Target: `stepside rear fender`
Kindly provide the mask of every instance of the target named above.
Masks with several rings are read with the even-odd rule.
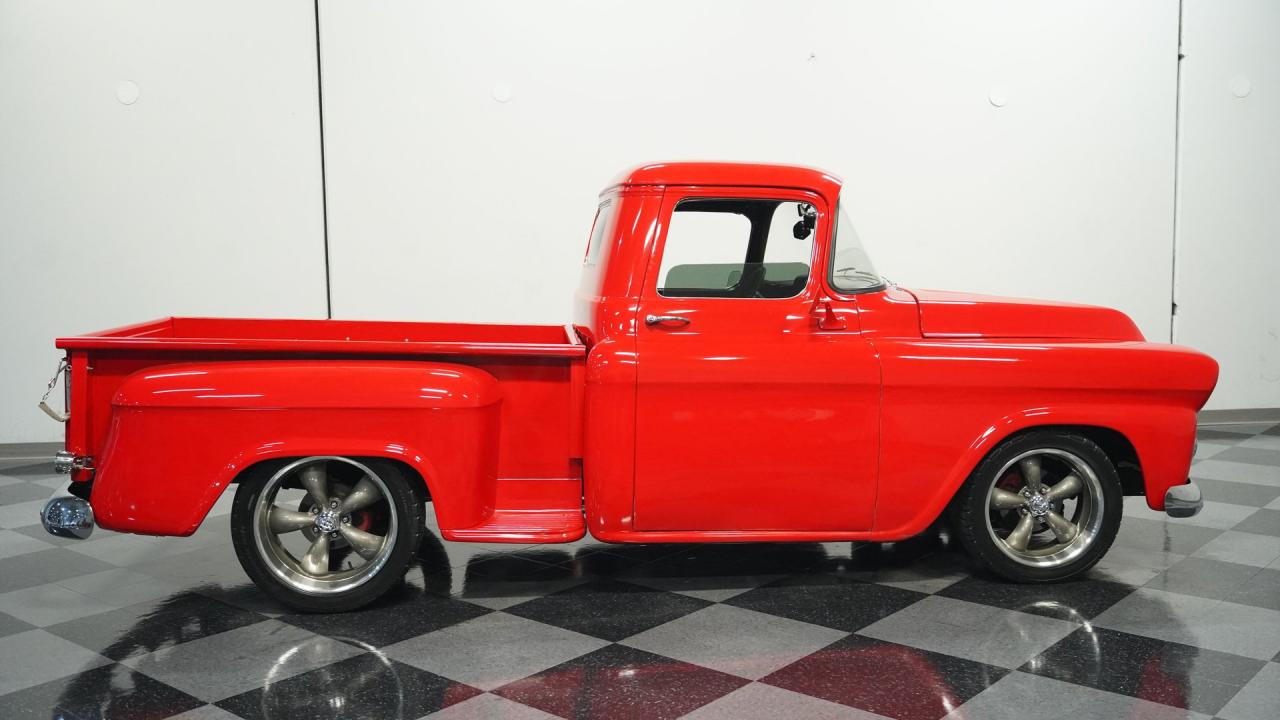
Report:
[[[380,457],[402,461],[417,471],[427,483],[441,527],[468,527],[482,522],[492,511],[495,499],[501,388],[492,375],[470,366],[432,362],[337,360],[257,360],[151,366],[125,379],[114,396],[109,430],[90,497],[98,523],[111,530],[161,535],[189,535],[196,530],[220,495],[246,468],[268,459],[321,454]]]

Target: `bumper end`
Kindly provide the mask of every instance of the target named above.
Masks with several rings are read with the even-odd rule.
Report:
[[[1177,485],[1169,488],[1166,492],[1164,500],[1166,513],[1171,517],[1178,518],[1186,518],[1196,516],[1203,507],[1203,498],[1200,490],[1194,482],[1189,481],[1185,484]]]
[[[90,536],[94,528],[94,515],[90,505],[85,499],[69,496],[50,498],[40,513],[41,524],[50,535],[78,539],[84,539]]]

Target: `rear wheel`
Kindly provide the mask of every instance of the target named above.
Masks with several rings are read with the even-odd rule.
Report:
[[[243,478],[237,491],[232,508],[232,535],[239,561],[252,580],[268,594],[297,609],[312,612],[337,612],[358,608],[381,596],[401,579],[415,553],[424,531],[423,505],[397,466],[387,461],[331,456],[314,456],[266,467]]]
[[[1002,444],[978,466],[957,495],[953,507],[958,534],[969,551],[995,573],[1017,582],[1052,582],[1068,578],[1089,569],[1108,551],[1118,531],[1123,509],[1121,487],[1116,470],[1104,451],[1089,439],[1067,432],[1045,430],[1024,434]]]

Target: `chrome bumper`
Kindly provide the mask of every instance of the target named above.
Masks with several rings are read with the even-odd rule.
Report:
[[[1192,517],[1199,513],[1203,506],[1203,500],[1201,492],[1197,485],[1189,480],[1186,484],[1178,485],[1169,488],[1166,492],[1164,500],[1166,513],[1171,517],[1178,518],[1185,518]]]
[[[89,538],[94,528],[94,517],[91,505],[85,500],[71,495],[51,498],[40,512],[41,523],[45,530],[52,535],[78,539]]]

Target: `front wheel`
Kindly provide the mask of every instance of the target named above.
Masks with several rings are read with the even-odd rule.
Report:
[[[1021,435],[1000,445],[977,467],[958,493],[953,506],[958,534],[971,554],[995,573],[1018,582],[1054,582],[1082,573],[1100,560],[1116,538],[1124,508],[1119,476],[1105,452],[1093,441],[1073,433],[1044,430]]]
[[[233,541],[240,564],[260,588],[283,603],[307,612],[337,612],[356,609],[378,598],[402,579],[424,533],[423,505],[397,466],[383,460],[328,456],[313,456],[251,470],[237,488],[231,515]]]

